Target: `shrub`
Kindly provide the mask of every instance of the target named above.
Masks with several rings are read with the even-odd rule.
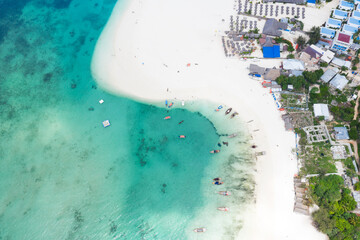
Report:
[[[320,67],[327,67],[328,65],[329,64],[325,62],[321,62],[320,65]]]

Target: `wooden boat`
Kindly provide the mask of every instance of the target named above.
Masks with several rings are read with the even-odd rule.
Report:
[[[228,196],[232,194],[228,191],[221,191],[217,192],[221,195],[226,196]]]
[[[236,112],[234,112],[231,116],[232,119],[234,117],[239,114]]]
[[[219,153],[221,151],[219,150],[211,150],[210,153]]]
[[[220,211],[229,211],[229,208],[225,207],[218,207],[217,209]]]
[[[171,119],[171,116],[167,116],[163,119],[168,120],[166,119]]]
[[[234,133],[230,135],[229,134],[228,138],[233,138],[237,136],[237,133]]]
[[[180,135],[179,138],[186,138],[186,136],[184,135]]]
[[[197,233],[201,233],[206,232],[206,228],[202,227],[201,228],[197,228],[193,230],[193,231]]]
[[[232,110],[232,108],[230,108],[226,110],[225,115],[229,114]]]
[[[212,180],[216,181],[220,181],[222,179],[220,178],[215,178]]]
[[[213,184],[216,185],[221,185],[225,182],[214,181]]]

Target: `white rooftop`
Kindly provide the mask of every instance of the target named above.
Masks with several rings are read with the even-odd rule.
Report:
[[[334,58],[335,54],[335,53],[329,50],[327,50],[323,55],[321,58],[321,60],[327,63],[331,63],[329,62]]]
[[[345,76],[338,74],[330,81],[330,85],[331,85],[336,88],[340,90],[341,90],[345,87],[348,82],[348,81]]]
[[[329,112],[328,105],[326,104],[315,104],[313,105],[314,111],[314,113],[315,117],[324,116],[325,121],[326,120],[329,120],[330,115]]]
[[[283,61],[283,69],[288,70],[305,70],[305,66],[303,61],[298,60],[294,59],[288,59]]]

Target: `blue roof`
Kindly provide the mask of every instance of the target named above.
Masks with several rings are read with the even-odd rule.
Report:
[[[335,135],[336,140],[342,140],[349,139],[348,131],[347,131],[346,127],[334,127]]]
[[[334,11],[334,15],[346,18],[348,14],[346,11],[342,11],[342,10],[335,9]]]
[[[336,31],[325,27],[321,27],[321,29],[320,33],[325,35],[329,35],[333,37],[335,36]]]
[[[353,11],[353,16],[356,17],[360,18],[360,12],[358,11]],[[360,3],[360,0],[359,1]]]
[[[329,25],[334,25],[338,27],[340,27],[342,22],[342,21],[330,18],[329,18],[327,22]]]
[[[275,58],[280,57],[280,46],[278,45],[274,45],[271,47],[263,47],[263,57],[266,58]]]
[[[345,7],[349,8],[353,8],[354,6],[354,4],[349,2],[345,1],[342,0],[339,5]]]
[[[350,23],[355,25],[360,26],[360,20],[356,19],[357,18],[350,17],[348,21],[349,25]]]
[[[343,30],[348,32],[355,33],[358,31],[358,28],[353,26],[351,26],[347,24],[345,24],[343,28]]]
[[[309,0],[306,2],[313,4],[317,3],[316,2],[316,0]],[[360,1],[360,0],[359,0],[359,1]]]

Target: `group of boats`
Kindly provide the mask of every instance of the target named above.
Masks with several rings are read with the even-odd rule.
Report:
[[[201,233],[206,232],[207,229],[205,227],[201,227],[193,230],[194,232]],[[225,183],[223,182],[221,182],[221,178],[214,178],[213,184],[216,185],[221,185]],[[218,194],[224,196],[228,196],[232,194],[228,191],[219,191]],[[228,207],[218,207],[217,209],[220,211],[226,212],[230,210],[229,209]],[[173,105],[173,103],[169,103],[166,101],[165,103],[166,107],[171,108]],[[214,154],[220,152],[220,150],[214,150],[216,149],[212,150],[209,152]],[[225,115],[228,115],[232,110],[232,108],[230,108],[226,110]],[[185,139],[187,137],[184,135],[179,135],[180,140],[181,139]],[[232,118],[239,114],[236,112],[235,112],[231,115],[231,119]],[[171,119],[171,116],[168,116],[164,117],[164,120],[168,120]],[[227,137],[231,138],[234,137],[238,134],[233,134]],[[221,104],[216,111],[219,111],[221,108],[222,110],[222,108]],[[180,124],[184,122],[184,120],[183,119],[182,121],[177,124]],[[224,143],[223,141],[223,144],[228,145],[228,143],[226,142]]]
[[[204,227],[199,227],[201,228],[197,228],[193,230],[193,231],[197,233],[201,233],[206,232],[207,229]],[[216,178],[212,179],[214,180],[213,184],[216,185],[221,185],[225,182],[220,182],[221,178]],[[228,191],[220,191],[217,193],[223,196],[228,196],[232,194]],[[227,212],[230,210],[228,207],[218,207],[217,209],[220,211]]]

